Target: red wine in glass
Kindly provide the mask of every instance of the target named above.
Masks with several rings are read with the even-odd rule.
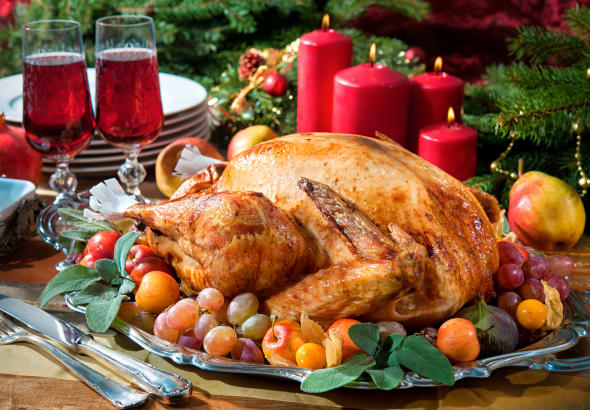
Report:
[[[116,146],[136,145],[145,145],[154,141],[160,133],[163,121],[163,114],[159,87],[157,59],[154,50],[142,48],[115,48],[103,51],[97,54],[96,64],[97,70],[97,126],[105,140]]]
[[[54,52],[55,53],[33,54],[24,58],[23,120],[27,138],[30,145],[37,151],[46,156],[66,155],[73,157],[89,145],[94,127],[94,122],[88,84],[84,57],[78,53]]]

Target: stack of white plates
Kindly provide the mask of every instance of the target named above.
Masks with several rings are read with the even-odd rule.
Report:
[[[144,147],[139,157],[142,164],[147,167],[155,164],[158,153],[167,145],[177,139],[187,137],[197,137],[208,139],[210,133],[207,104],[207,93],[204,87],[189,79],[165,73],[160,73],[160,85],[164,116],[163,128],[159,137],[152,143]],[[113,177],[124,159],[121,149],[110,145],[97,135],[93,139],[88,148],[77,155],[70,165],[71,170],[77,175]],[[18,74],[0,79],[0,112],[4,112],[7,122],[17,125],[22,125],[22,75]],[[94,68],[88,68],[88,74],[89,84],[93,105],[95,101],[95,72]],[[51,160],[43,158],[43,171],[49,173],[53,172],[55,168]]]

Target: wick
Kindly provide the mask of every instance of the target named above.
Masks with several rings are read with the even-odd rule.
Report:
[[[374,67],[375,62],[374,61],[370,61],[370,66],[371,68]]]

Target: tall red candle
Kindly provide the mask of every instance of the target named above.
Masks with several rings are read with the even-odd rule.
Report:
[[[383,65],[374,63],[375,55],[374,43],[371,48],[370,62],[342,70],[334,77],[334,97],[332,121],[332,132],[359,134],[373,137],[376,131],[383,133],[404,146],[406,141],[408,105],[410,87],[408,77]]]
[[[408,134],[408,149],[413,152],[417,152],[418,137],[419,130],[428,125],[446,121],[448,107],[452,107],[457,114],[457,120],[461,123],[461,115],[464,98],[464,82],[459,78],[446,73],[442,72],[442,60],[439,56],[435,62],[434,72],[422,74],[411,78],[411,97]]]
[[[333,79],[335,74],[342,69],[350,66],[352,61],[353,44],[351,39],[347,36],[329,28],[329,16],[325,15],[322,22],[322,28],[301,36],[300,41],[298,59],[298,90],[297,113],[297,132],[331,132],[331,127],[333,92]]]
[[[420,131],[418,145],[418,155],[461,181],[468,179],[475,176],[477,160],[477,132],[473,129],[469,127],[455,122],[453,108],[448,108],[448,118],[447,122],[427,126]]]

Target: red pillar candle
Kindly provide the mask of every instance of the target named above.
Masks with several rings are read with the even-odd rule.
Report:
[[[335,74],[342,69],[350,66],[352,62],[353,43],[349,37],[329,28],[329,16],[325,15],[322,22],[322,28],[301,36],[298,55],[297,132],[331,132],[331,127],[333,92],[333,79]]]
[[[461,123],[461,115],[464,98],[464,82],[459,78],[446,73],[442,72],[442,60],[439,56],[435,61],[434,72],[422,74],[411,78],[411,97],[408,134],[408,149],[417,153],[418,137],[419,132],[424,126],[437,123],[444,122],[446,118],[448,107],[452,106],[457,115],[457,120]]]
[[[404,146],[406,141],[408,106],[410,87],[408,78],[403,74],[393,70],[381,64],[374,63],[375,57],[375,46],[373,43],[370,54],[370,62],[341,70],[334,78],[334,93],[332,121],[332,132],[359,134],[373,137],[376,131],[383,133]]]
[[[455,122],[453,109],[451,106],[448,110],[448,122],[442,123],[427,126],[420,130],[418,145],[418,155],[451,175],[461,181],[463,181],[474,176],[476,172],[477,148],[477,132],[473,129],[469,127]]]

